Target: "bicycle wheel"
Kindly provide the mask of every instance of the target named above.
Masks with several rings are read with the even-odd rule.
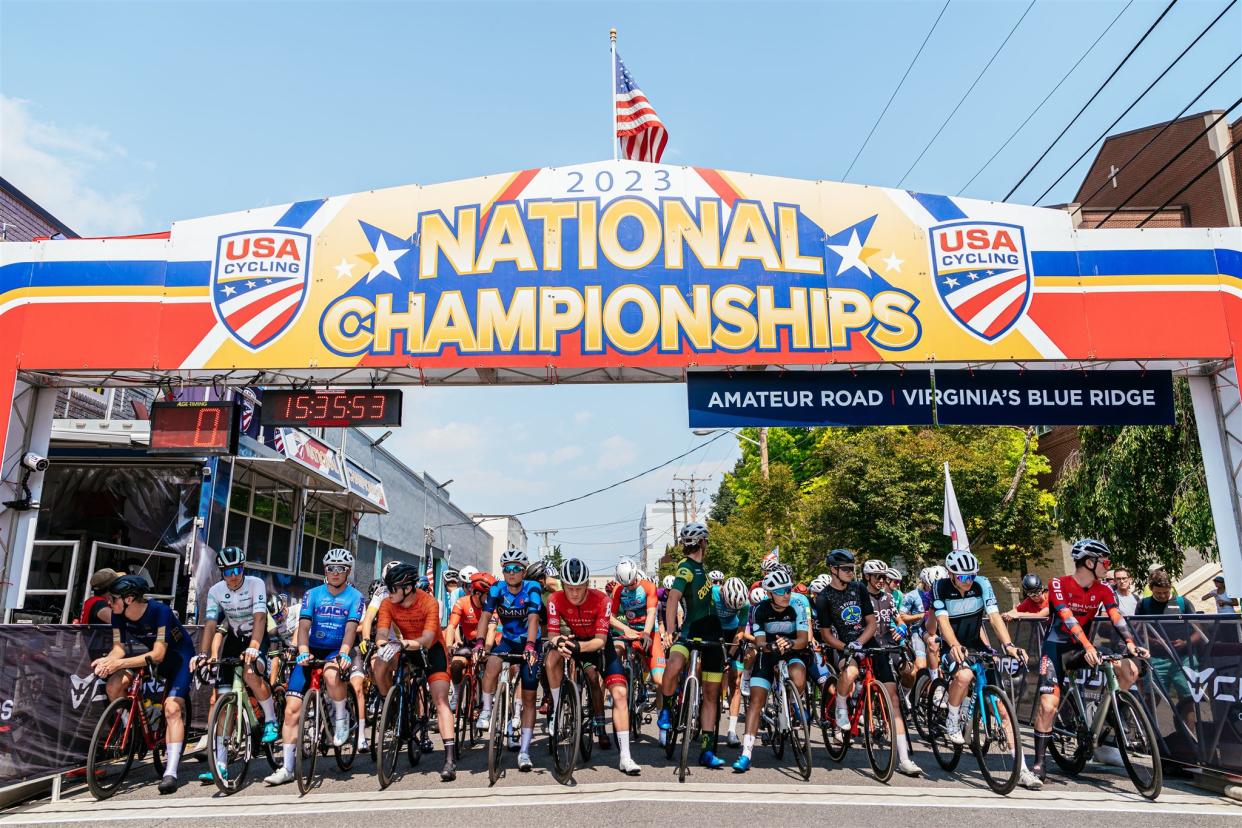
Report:
[[[811,773],[809,717],[803,701],[792,681],[786,681],[785,688],[786,708],[790,724],[789,740],[799,772],[804,780],[809,780]]]
[[[407,753],[411,767],[417,766],[423,753],[423,742],[427,738],[429,707],[428,689],[421,676],[417,676],[410,682],[407,709],[408,725],[407,732]]]
[[[488,768],[489,786],[493,786],[501,775],[501,764],[505,750],[504,745],[504,737],[509,715],[509,685],[502,681],[498,687],[490,720],[487,738],[488,748]]]
[[[376,764],[378,780],[381,790],[386,788],[392,783],[401,749],[401,737],[400,718],[402,707],[400,695],[400,685],[394,685],[385,696],[374,738],[377,755]]]
[[[1129,691],[1117,691],[1116,696],[1117,706],[1111,713],[1116,734],[1117,747],[1128,775],[1142,797],[1155,800],[1162,790],[1162,762],[1154,728],[1148,715],[1137,696]]]
[[[471,745],[474,739],[474,687],[470,677],[466,676],[461,683],[457,699],[457,708],[455,716],[455,753],[456,759],[460,759],[463,753],[464,748]]]
[[[127,726],[126,715],[132,702],[127,695],[114,700],[106,707],[93,732],[87,757],[86,774],[88,788],[97,801],[111,797],[123,782],[131,767],[140,737],[136,728]]]
[[[222,794],[229,795],[239,790],[247,784],[247,773],[255,742],[249,718],[241,709],[238,694],[232,692],[219,695],[210,712],[207,731],[212,754],[208,762],[213,781]],[[250,703],[247,695],[245,703]]]
[[[282,742],[279,737],[275,743],[262,743],[262,752],[271,770],[275,770],[283,764],[283,751],[281,747]],[[284,719],[285,699],[285,691],[283,687],[274,687],[272,691],[272,698],[276,713],[276,719],[279,734]]]
[[[915,730],[922,741],[928,741],[928,732],[924,715],[926,710],[925,697],[932,681],[929,674],[925,668],[916,675],[915,681],[910,693],[910,715],[909,720],[914,724]]]
[[[882,684],[873,681],[864,690],[864,739],[868,760],[877,779],[882,782],[888,782],[895,770],[896,758],[895,742],[896,738],[895,721],[887,694]]]
[[[948,682],[941,676],[931,682],[928,689],[924,717],[928,733],[928,738],[934,757],[941,768],[947,771],[955,770],[960,761],[963,746],[947,743],[945,736],[945,724],[947,716],[948,698]]]
[[[972,729],[971,748],[979,765],[982,776],[992,791],[1001,795],[1008,795],[1016,786],[1022,766],[1020,734],[1012,703],[1007,695],[997,686],[987,684],[982,691],[982,702],[975,705],[972,714]]]
[[[579,685],[581,694],[579,720],[581,724],[579,730],[579,755],[584,764],[590,760],[594,747],[594,735],[593,704],[589,683],[589,676],[582,676],[585,680]]]
[[[323,729],[325,724],[322,720],[322,710],[318,690],[310,689],[305,692],[299,718],[297,747],[295,753],[295,773],[300,794],[305,795],[313,785],[316,765],[321,746]]]
[[[646,689],[642,679],[641,667],[635,667],[635,658],[631,656],[630,667],[627,672],[627,694],[631,744],[636,744],[641,737],[644,709],[646,702]]]
[[[1072,777],[1078,776],[1084,768],[1090,756],[1089,741],[1086,737],[1086,729],[1077,697],[1073,692],[1063,697],[1054,719],[1053,736],[1047,747],[1054,760],[1064,773]]]
[[[682,740],[678,763],[678,782],[684,782],[689,768],[689,758],[691,743],[697,740],[697,730],[698,709],[700,700],[697,677],[689,676],[686,680],[679,720],[678,727],[682,732]]]
[[[567,679],[562,683],[560,696],[553,714],[551,733],[549,737],[553,761],[553,775],[560,784],[569,784],[572,780],[578,754],[580,721],[580,701],[575,683]]]
[[[836,677],[830,677],[824,687],[821,696],[820,722],[821,732],[827,753],[831,760],[838,763],[843,760],[850,746],[851,734],[849,729],[843,730],[837,727],[836,718],[836,695],[835,691]]]
[[[675,701],[670,713],[671,726],[668,731],[664,731],[666,738],[663,746],[665,754],[667,760],[672,760],[676,752],[676,748],[678,736],[678,729],[681,719],[681,706],[679,701]]]
[[[781,728],[780,721],[781,712],[779,707],[784,701],[778,698],[775,689],[769,693],[760,720],[770,722],[768,729],[770,736],[770,742],[775,758],[783,760],[786,738],[786,732]]]
[[[339,747],[334,745],[334,752],[337,765],[341,771],[347,771],[352,767],[357,755],[357,739],[361,726],[358,715],[356,697],[353,689],[350,685],[347,689],[346,701],[347,719],[349,723],[348,738],[345,744]]]

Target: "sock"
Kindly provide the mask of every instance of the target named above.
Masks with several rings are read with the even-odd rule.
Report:
[[[1053,734],[1048,733],[1034,732],[1035,755],[1034,760],[1035,765],[1039,766],[1043,765],[1047,746]]]
[[[454,758],[455,739],[447,739],[443,741],[445,753],[445,758],[447,762],[452,762]]]
[[[561,692],[561,687],[551,689],[552,710],[555,711],[559,703]]]
[[[521,728],[520,745],[520,753],[528,753],[533,736],[533,728],[527,728]]]
[[[334,711],[334,719],[338,722],[345,720],[347,717],[347,707],[346,700],[341,700],[339,701],[333,700],[332,703]]]
[[[283,747],[283,763],[284,769],[291,773],[294,772],[296,751],[296,744],[285,744]]]
[[[216,738],[216,744],[215,753],[217,764],[222,766],[227,764],[227,747],[224,738]]]
[[[736,728],[739,716],[735,715],[729,715],[728,734],[732,736],[736,736]]]
[[[959,723],[960,713],[960,705],[947,705],[947,712],[946,725],[955,725]]]
[[[929,677],[934,680],[938,677],[938,667],[929,667]]]
[[[836,698],[836,707],[839,712],[847,712],[847,698],[837,693]]]
[[[900,734],[896,736],[895,741],[899,762],[905,762],[909,761],[909,747],[907,734]]]
[[[265,722],[276,722],[276,711],[274,697],[270,696],[268,698],[259,702],[264,715]]]
[[[749,734],[744,735],[742,741],[742,755],[747,758],[751,758],[755,740],[755,735]]]
[[[482,699],[483,703],[482,710],[483,713],[489,713],[492,708],[495,693],[482,692]]]
[[[179,767],[179,763],[184,746],[184,742],[168,743],[166,747],[167,751],[166,755],[164,777],[169,776],[176,777]]]
[[[620,753],[620,758],[624,760],[630,758],[630,734],[628,730],[625,731],[618,731],[616,735]]]

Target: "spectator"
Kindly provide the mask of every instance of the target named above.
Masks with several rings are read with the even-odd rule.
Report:
[[[1048,591],[1039,575],[1035,573],[1029,573],[1022,579],[1022,587],[1024,598],[1015,608],[1002,616],[1005,621],[1012,621],[1018,619],[1033,619],[1046,620],[1049,615]]]
[[[1225,579],[1223,575],[1217,575],[1213,580],[1215,588],[1202,596],[1200,600],[1213,600],[1216,613],[1235,613],[1239,604],[1239,599],[1228,595],[1225,588]]]
[[[1206,637],[1189,621],[1181,623],[1172,622],[1151,626],[1148,648],[1151,652],[1150,666],[1169,698],[1175,702],[1178,715],[1193,734],[1196,726],[1195,704],[1183,665],[1194,667],[1197,662],[1197,651],[1206,641]],[[1189,605],[1184,597],[1176,595],[1168,573],[1161,569],[1153,572],[1148,582],[1151,594],[1138,602],[1136,616],[1160,615],[1185,616],[1195,613],[1193,607]]]
[[[1119,609],[1124,616],[1135,615],[1139,598],[1133,591],[1133,580],[1129,571],[1124,568],[1117,568],[1113,573],[1114,588]]]
[[[1157,573],[1161,573],[1167,576],[1167,572],[1162,563],[1157,562],[1149,566],[1148,571],[1148,582],[1142,594],[1144,598],[1149,597],[1153,594],[1151,585],[1152,579]],[[1170,587],[1172,596],[1178,596],[1176,588]],[[1169,579],[1171,585],[1171,576]]]
[[[91,594],[84,602],[81,613],[76,622],[83,625],[100,624],[106,625],[111,623],[111,614],[106,597],[108,589],[122,574],[110,568],[104,568],[95,572],[91,577],[89,583]]]

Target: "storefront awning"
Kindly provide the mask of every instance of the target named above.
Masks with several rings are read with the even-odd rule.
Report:
[[[338,450],[309,434],[296,428],[279,428],[276,449],[245,435],[240,438],[237,459],[238,464],[249,465],[266,475],[296,486],[336,495],[346,492],[345,478]]]
[[[345,510],[387,515],[389,511],[382,481],[374,474],[349,458],[345,458],[344,463],[348,489],[344,493],[324,496],[324,500]]]

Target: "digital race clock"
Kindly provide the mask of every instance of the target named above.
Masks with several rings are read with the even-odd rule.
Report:
[[[232,455],[237,453],[239,434],[240,407],[233,401],[157,401],[152,403],[148,452],[155,454],[185,454]]]
[[[307,426],[400,426],[402,394],[399,389],[377,390],[300,390],[296,391],[265,389],[263,393],[260,420],[263,425],[288,427]]]

